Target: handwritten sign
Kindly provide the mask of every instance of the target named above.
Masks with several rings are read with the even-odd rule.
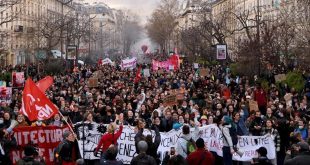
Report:
[[[255,111],[259,110],[257,101],[251,100],[250,99],[249,104],[250,111]]]
[[[163,103],[164,101],[164,106],[172,106],[177,104],[177,102],[176,95],[174,94],[170,95],[169,95],[165,97]]]
[[[88,87],[92,88],[97,87],[98,87],[98,78],[91,78],[89,79],[88,80]]]

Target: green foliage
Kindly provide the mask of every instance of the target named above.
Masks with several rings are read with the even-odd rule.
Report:
[[[65,67],[62,60],[51,60],[44,65],[44,70],[46,74],[51,75],[57,74],[64,73],[66,68]]]
[[[305,81],[302,75],[303,74],[297,71],[292,71],[294,72],[289,72],[286,76],[286,80],[283,82],[286,83],[289,87],[294,88],[295,88],[296,91],[301,92],[303,90]]]
[[[9,72],[4,72],[6,73],[1,73],[0,76],[0,80],[5,81],[11,81],[11,73]]]
[[[265,91],[269,91],[270,89],[269,83],[268,80],[264,79],[262,79],[258,81],[260,82],[262,87]]]
[[[233,76],[239,75],[238,72],[238,64],[236,63],[231,63],[229,66],[230,69]]]

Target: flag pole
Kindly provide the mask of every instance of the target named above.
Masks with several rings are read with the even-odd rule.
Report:
[[[58,111],[60,115],[68,126],[70,130],[70,132],[71,130],[73,134],[74,132],[71,126],[68,122],[66,118],[65,118],[61,112],[62,111]],[[73,125],[72,121],[71,124]]]

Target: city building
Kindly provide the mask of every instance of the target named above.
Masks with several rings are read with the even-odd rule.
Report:
[[[70,0],[18,0],[15,4],[5,3],[0,6],[1,16],[1,22],[0,29],[1,33],[4,37],[1,41],[1,50],[0,61],[1,65],[14,65],[34,62],[36,58],[37,58],[35,54],[39,51],[39,48],[44,48],[44,40],[36,38],[36,30],[38,30],[38,22],[44,17],[49,16],[50,18],[54,17],[54,18],[74,12],[74,9]],[[58,43],[59,51],[61,46]]]

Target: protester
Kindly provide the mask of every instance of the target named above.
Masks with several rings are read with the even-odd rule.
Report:
[[[190,127],[188,125],[184,125],[182,128],[182,134],[180,138],[178,138],[177,143],[176,152],[180,155],[185,159],[192,151],[194,150],[190,151],[192,149],[188,143],[190,143],[194,146],[195,141],[198,137],[199,130],[197,126],[196,125],[195,130],[193,134],[191,136],[190,131]],[[195,149],[194,147],[193,149]]]
[[[105,159],[102,164],[99,165],[122,165],[124,164],[120,161],[116,160],[116,158],[118,151],[117,146],[113,145],[111,145],[106,151]]]
[[[196,142],[197,150],[188,155],[188,158],[187,156],[186,160],[188,164],[203,165],[215,165],[215,160],[212,154],[213,153],[211,153],[205,149],[205,143],[203,139],[202,138],[198,138]]]
[[[287,158],[286,159],[284,165],[308,165],[310,161],[310,151],[309,144],[305,142],[299,142],[298,144],[297,142],[296,151],[297,152],[294,157],[291,152],[288,152]]]
[[[117,117],[115,121],[115,122],[109,124],[107,128],[107,133],[102,136],[95,150],[95,154],[96,153],[100,150],[102,151],[100,162],[104,161],[105,157],[105,153],[107,149],[108,149],[110,145],[117,145],[117,140],[120,136],[123,130],[123,126],[122,122],[124,121],[120,121],[120,125],[118,129],[118,131],[116,131],[117,129],[117,125],[115,123],[118,119]]]
[[[40,160],[42,161],[38,161],[34,159],[39,155],[37,154],[39,154],[36,148],[32,146],[29,145],[24,148],[24,155],[25,155],[22,159],[18,160],[16,164],[19,165],[43,165],[45,164],[43,159]]]
[[[271,161],[267,158],[267,149],[264,147],[261,147],[255,151],[258,153],[258,158],[252,160],[252,164],[259,165],[272,165]]]
[[[231,68],[224,65],[201,66],[201,68],[195,70],[185,59],[178,70],[170,71],[163,69],[156,71],[150,70],[149,78],[143,75],[138,82],[132,83],[138,69],[128,70],[116,66],[86,66],[82,69],[75,68],[75,72],[69,71],[54,74],[54,83],[45,92],[49,99],[59,108],[65,119],[68,118],[68,122],[74,124],[84,122],[98,124],[102,129],[104,124],[111,124],[118,116],[125,120],[119,124],[134,126],[139,125],[138,119],[144,119],[144,123],[143,130],[151,128],[153,131],[155,124],[161,133],[182,129],[186,124],[191,128],[198,126],[206,126],[216,123],[226,115],[232,119],[231,125],[236,125],[236,136],[261,136],[268,132],[274,137],[278,164],[283,165],[286,152],[299,142],[308,140],[309,122],[309,88],[308,75],[305,81],[307,88],[297,90],[287,84],[280,82],[267,81],[272,84],[264,84],[264,75],[256,76],[255,81],[252,77],[234,75]],[[25,120],[20,122],[21,117],[16,112],[21,108],[23,88],[15,88],[12,92],[12,103],[1,101],[0,108],[0,128],[4,128],[5,138],[14,129],[13,124],[15,119],[18,127],[30,124],[28,116],[24,116]],[[182,154],[180,146],[184,148],[184,153],[188,152],[187,142],[180,137],[175,147],[177,155],[186,158],[187,154]],[[18,65],[5,67],[1,66],[1,72],[10,74],[14,71],[25,72],[27,67]],[[59,125],[58,116],[56,115],[48,120],[32,121],[35,128],[45,123]],[[47,74],[43,72],[39,74],[34,72],[30,74],[35,82],[41,80]],[[98,87],[89,87],[88,80],[98,74]],[[177,94],[178,101],[168,106],[166,96]],[[202,76],[199,72],[203,66],[208,72],[207,76]],[[150,68],[150,65],[146,64],[140,70],[142,74],[144,68]],[[36,70],[36,65],[29,65],[30,70]],[[258,109],[252,105],[255,99],[258,104]],[[84,114],[92,113],[88,116],[92,119],[83,118]],[[219,162],[224,158],[216,157],[217,164]],[[231,148],[223,139],[224,146]],[[268,127],[270,119],[272,123],[272,128]],[[137,142],[147,138],[142,136]],[[151,150],[153,156],[156,152]],[[12,86],[8,82],[6,86]],[[164,56],[159,58],[164,60]]]
[[[130,165],[157,165],[156,160],[152,157],[146,154],[147,148],[148,150],[148,146],[146,142],[142,140],[138,142],[137,147],[139,151],[139,154],[132,159]]]
[[[76,146],[75,148],[75,143],[76,135],[70,131],[68,130],[66,130],[63,134],[63,136],[64,140],[58,145],[60,145],[59,150],[59,154],[55,157],[59,157],[62,165],[74,165],[76,160],[77,160],[77,156],[78,152]]]
[[[223,127],[222,125],[223,141],[223,160],[224,165],[232,165],[233,161],[232,160],[232,156],[235,152],[237,143],[237,131],[236,126],[233,122],[231,118],[228,116],[224,116],[222,119]]]

